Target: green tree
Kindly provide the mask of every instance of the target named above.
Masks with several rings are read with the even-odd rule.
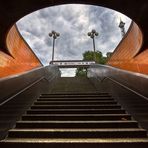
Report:
[[[87,69],[85,68],[79,67],[81,68],[77,68],[76,71],[76,75],[74,76],[79,77],[84,76],[82,77],[86,76],[87,76]]]
[[[95,62],[99,64],[105,64],[107,60],[107,57],[104,57],[102,53],[103,52],[97,51],[95,53],[92,51],[87,51],[83,53],[83,60],[86,61],[94,61],[94,57],[96,57],[96,58]],[[85,68],[77,68],[76,71],[76,76],[86,76],[87,74],[87,69]]]
[[[91,61],[95,60],[95,62],[100,64],[105,63],[101,60],[103,60],[103,57],[102,52],[98,51],[95,52],[95,53],[92,51],[87,51],[83,53],[83,60],[87,60],[85,61],[90,60]],[[96,60],[94,59],[96,56]]]

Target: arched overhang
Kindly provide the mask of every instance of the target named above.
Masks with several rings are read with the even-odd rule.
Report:
[[[122,13],[126,15],[135,21],[141,29],[144,35],[144,41],[148,41],[148,33],[147,29],[148,11],[148,4],[147,0],[142,0],[144,1],[137,0],[136,2],[133,0],[114,0],[110,1],[98,0],[53,0],[20,0],[22,1],[16,0],[10,1],[6,0],[2,0],[1,2],[0,9],[1,13],[0,14],[1,23],[0,21],[0,45],[3,50],[5,42],[5,38],[6,36],[8,31],[14,23],[24,16],[34,11],[47,7],[57,5],[74,3],[81,4],[89,4],[94,5],[101,6],[113,9]],[[147,46],[148,46],[148,42],[144,42],[144,47]]]
[[[1,51],[5,52],[5,54],[13,56],[9,50],[6,45],[6,38],[10,29],[13,25],[17,21],[24,16],[32,12],[46,7],[64,4],[88,4],[110,8],[120,12],[126,15],[135,21],[141,29],[141,31],[143,34],[143,45],[140,50],[139,48],[139,53],[141,53],[147,49],[148,45],[148,31],[147,27],[148,23],[148,4],[147,0],[142,0],[144,1],[137,0],[136,2],[133,0],[114,0],[110,1],[98,0],[52,0],[20,0],[22,1],[16,0],[10,1],[6,0],[2,0],[1,2],[0,9],[1,13],[0,14],[0,20],[1,18],[0,25],[0,47]]]

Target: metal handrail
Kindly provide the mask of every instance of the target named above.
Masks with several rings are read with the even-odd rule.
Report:
[[[109,78],[111,80],[113,80],[127,87],[135,92],[137,92],[137,94],[141,94],[138,96],[143,96],[147,101],[148,99],[148,93],[146,89],[148,86],[148,75],[145,75],[140,73],[136,73],[120,69],[106,65],[95,64],[97,65],[92,65],[88,71],[88,76],[91,77],[98,77],[96,78],[100,80],[98,81],[103,81],[104,79]]]
[[[43,77],[41,77],[41,78],[37,80],[31,84],[21,90],[17,93],[8,98],[1,103],[0,102],[0,106],[1,106],[8,102],[18,95],[20,94],[34,85],[43,79],[45,78]]]
[[[111,78],[107,77],[105,78],[108,79],[109,79],[119,85],[130,91],[143,98],[147,100],[148,100],[148,97],[145,96],[134,90],[119,82]]]

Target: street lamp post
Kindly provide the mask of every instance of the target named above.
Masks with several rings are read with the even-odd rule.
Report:
[[[95,45],[95,41],[94,37],[99,35],[97,31],[96,33],[96,30],[93,29],[91,32],[88,32],[88,37],[89,35],[91,39],[92,37],[93,42],[94,56],[94,60],[96,63],[96,56],[95,51],[96,53]]]
[[[60,33],[58,33],[54,31],[53,30],[50,34],[49,32],[49,37],[53,37],[53,44],[52,57],[52,62],[54,59],[54,49],[55,43],[55,39],[58,39],[56,38],[60,36]]]
[[[122,37],[123,38],[125,34],[125,26],[124,28],[125,24],[121,19],[120,17],[119,29],[120,28],[121,29],[121,33]]]

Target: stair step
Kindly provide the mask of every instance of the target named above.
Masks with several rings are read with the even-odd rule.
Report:
[[[38,98],[37,101],[114,101],[114,99],[112,98],[101,97],[97,98],[86,97],[84,98],[72,98],[68,97],[70,98]]]
[[[124,114],[125,112],[125,110],[121,109],[29,109],[31,110],[27,110],[27,114]]]
[[[104,92],[98,93],[90,82],[87,78],[59,78],[56,82],[52,89],[53,93],[54,91],[57,93],[47,94],[42,94],[27,111],[25,115],[22,116],[22,120],[16,122],[16,127],[8,132],[8,137],[4,140],[0,142],[0,147],[31,148],[73,148],[111,148],[116,147],[125,148],[148,148],[148,142],[146,130],[139,128],[137,121],[132,120],[130,115],[126,113],[116,101],[109,93]]]
[[[27,120],[30,121],[38,121],[45,120],[43,121],[54,120],[62,121],[67,120],[90,120],[88,121],[97,120],[131,120],[131,116],[128,114],[99,114],[101,115],[95,114],[45,114],[47,115],[39,114],[34,114],[32,115],[24,115],[22,116],[22,120],[27,121]]]
[[[32,108],[30,109],[89,109],[87,108],[91,109],[95,108],[96,109],[119,109],[122,107],[119,105],[34,105],[30,107]]]
[[[124,128],[126,129],[13,129],[9,131],[9,133],[8,137],[11,138],[18,138],[16,137],[23,138],[146,138],[146,132],[145,130],[136,128],[132,129],[128,129]]]
[[[115,101],[74,101],[68,100],[70,101],[66,100],[68,101],[37,101],[33,103],[36,105],[51,105],[49,104],[54,105],[58,104],[56,105],[61,104],[61,105],[64,104],[62,105],[71,104],[84,104],[82,105],[86,104],[90,104],[88,105],[93,104],[117,104],[117,102]]]
[[[105,98],[109,98],[113,96],[109,95],[102,95],[104,94],[100,95],[95,94],[97,95],[90,94],[90,95],[85,94],[79,95],[81,94],[74,94],[76,95],[71,94],[67,94],[55,95],[51,94],[47,94],[45,95],[41,95],[40,98],[79,98],[77,97],[82,98],[86,97],[89,98],[95,98],[93,97],[97,98],[101,97]]]
[[[60,147],[65,148],[85,148],[83,147],[90,148],[99,148],[97,147],[104,148],[111,148],[116,147],[125,148],[132,148],[130,147],[137,148],[147,148],[148,146],[148,139],[146,138],[107,138],[68,138],[29,138],[8,138],[8,139],[1,142],[0,143],[0,147],[4,147],[27,148],[34,148],[32,147],[39,148],[56,148]]]
[[[4,147],[27,148],[34,148],[32,147],[39,148],[60,148],[58,147],[65,148],[85,148],[83,147],[90,148],[99,148],[97,147],[104,148],[119,148],[117,147],[124,148],[132,148],[130,147],[137,148],[147,148],[148,146],[148,139],[146,138],[107,138],[68,138],[29,138],[8,138],[8,139],[1,142],[0,143],[0,147]]]
[[[16,128],[137,128],[138,126],[137,122],[135,121],[17,121]]]
[[[95,95],[99,96],[106,95],[104,96],[109,95],[111,95],[107,92],[94,92],[90,91],[92,92],[71,92],[67,93],[69,92],[64,93],[66,92],[57,93],[59,92],[55,93],[44,93],[39,96],[48,96],[46,95],[50,96],[48,95],[55,96],[64,96],[62,95],[70,96],[79,95],[83,95],[81,96],[85,95],[89,96],[90,95],[94,95],[95,97]]]

